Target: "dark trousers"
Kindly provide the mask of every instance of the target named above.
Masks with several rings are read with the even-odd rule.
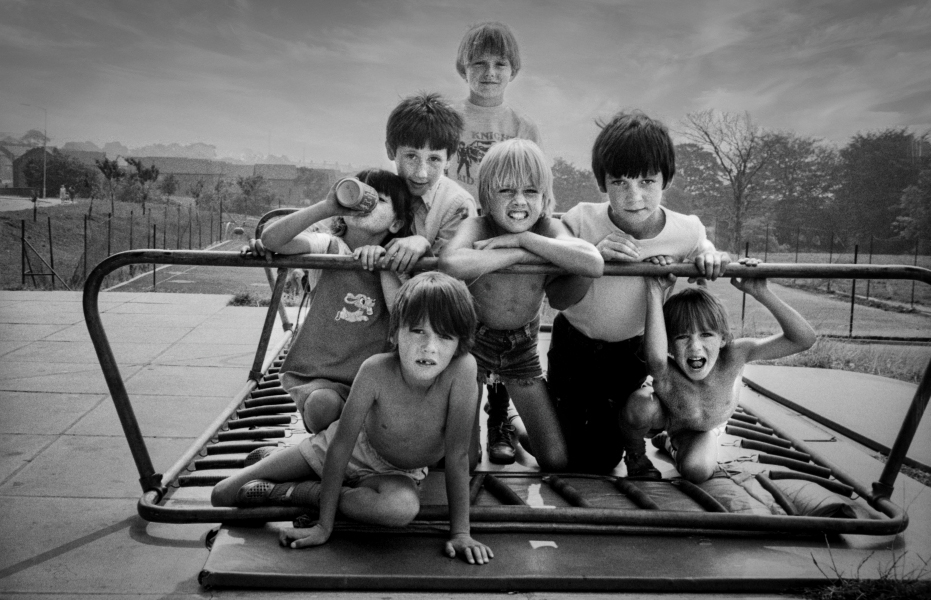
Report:
[[[632,392],[638,388],[646,375],[646,366],[641,354],[642,335],[615,343],[590,338],[579,331],[560,313],[554,320],[548,358],[548,384],[556,404],[557,413],[568,448],[569,469],[576,472],[603,473],[612,471],[623,457],[625,443],[619,425],[619,412]]]

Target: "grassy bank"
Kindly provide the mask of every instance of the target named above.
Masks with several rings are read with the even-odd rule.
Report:
[[[21,235],[24,225],[28,260],[25,270],[37,273],[50,273],[52,265],[58,276],[54,278],[55,289],[65,289],[63,282],[72,289],[80,289],[86,274],[98,263],[109,255],[129,249],[148,248],[205,248],[225,234],[218,211],[196,211],[178,204],[148,203],[144,215],[142,205],[117,202],[111,209],[110,201],[78,199],[77,203],[40,207],[34,216],[33,210],[0,212],[0,289],[52,289],[52,277],[26,277],[24,285]],[[135,265],[113,273],[109,278],[108,285],[114,284],[149,266]],[[242,216],[224,213],[223,221],[242,222]]]

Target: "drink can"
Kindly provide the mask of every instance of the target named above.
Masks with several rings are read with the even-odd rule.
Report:
[[[349,209],[364,212],[371,212],[377,205],[379,198],[377,191],[372,187],[362,182],[358,179],[354,177],[348,177],[337,182],[335,189],[336,198],[339,204]]]

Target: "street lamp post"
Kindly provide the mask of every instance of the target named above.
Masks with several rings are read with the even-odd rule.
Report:
[[[36,108],[43,110],[44,116],[43,141],[43,192],[42,196],[44,200],[47,197],[46,180],[46,166],[47,152],[46,148],[47,142],[47,111],[45,108],[35,105],[23,103],[21,105]]]

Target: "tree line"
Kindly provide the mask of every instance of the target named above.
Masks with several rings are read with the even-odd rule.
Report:
[[[117,201],[141,204],[144,209],[151,202],[168,203],[177,195],[193,198],[196,208],[214,208],[223,202],[226,209],[244,214],[259,215],[277,206],[282,199],[269,189],[268,181],[262,175],[242,176],[231,178],[202,178],[183,188],[176,176],[171,173],[161,173],[155,165],[145,166],[139,158],[125,158],[126,167],[115,159],[96,159],[96,167],[92,167],[53,148],[46,158],[45,175],[41,159],[30,159],[24,167],[24,175],[27,187],[42,189],[44,175],[49,190],[58,190],[62,185],[68,190],[73,190],[78,197],[107,200],[112,206]],[[330,184],[327,174],[313,169],[298,167],[295,184],[300,187],[303,198],[323,198]]]
[[[663,200],[672,210],[699,215],[707,227],[713,224],[719,245],[735,251],[751,240],[786,245],[798,231],[832,231],[830,242],[851,243],[876,237],[904,251],[921,242],[924,253],[931,234],[931,149],[928,133],[917,135],[902,127],[856,134],[843,148],[792,132],[767,130],[754,122],[748,113],[736,114],[708,110],[686,115],[673,130],[681,141],[676,146],[676,175]],[[554,162],[554,189],[558,211],[564,211],[581,201],[599,202],[603,200],[591,172],[558,158]],[[809,235],[810,242],[828,247],[828,235]]]
[[[688,114],[672,129],[680,141],[677,145],[677,173],[663,200],[672,210],[699,215],[706,226],[713,227],[718,246],[738,251],[747,241],[785,246],[802,233],[812,230],[831,231],[830,237],[806,233],[807,247],[851,243],[874,238],[884,240],[885,247],[908,251],[919,244],[926,253],[931,230],[931,146],[928,133],[918,135],[900,127],[855,134],[843,148],[792,132],[764,129],[747,114],[725,113],[710,110]],[[54,149],[47,160],[48,189],[73,188],[79,196],[140,203],[170,200],[176,193],[192,198],[198,206],[213,207],[222,202],[231,210],[256,216],[278,205],[279,200],[261,175],[231,179],[203,179],[182,190],[173,174],[160,174],[155,166],[145,167],[138,159],[128,158],[124,168],[115,160],[98,160],[96,170]],[[582,201],[603,202],[591,171],[556,157],[553,166],[556,211],[563,212]],[[305,199],[322,199],[331,183],[325,173],[299,166],[296,183]],[[42,160],[33,159],[24,167],[28,186],[42,188]]]

